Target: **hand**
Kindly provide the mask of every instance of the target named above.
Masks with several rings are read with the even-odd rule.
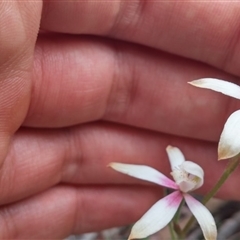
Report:
[[[93,231],[134,222],[155,202],[161,197],[161,189],[118,173],[106,167],[111,161],[149,165],[156,168],[168,175],[170,170],[165,148],[170,144],[179,147],[187,158],[200,164],[205,171],[205,184],[199,192],[204,193],[217,181],[228,161],[217,162],[217,143],[224,123],[229,114],[240,107],[239,101],[213,92],[192,87],[186,82],[202,77],[215,77],[239,83],[238,18],[239,6],[233,3],[172,3],[139,1],[85,2],[40,1],[16,2],[0,2],[0,110],[0,159],[1,163],[0,184],[0,237],[6,239],[63,238],[72,233]],[[238,186],[239,172],[234,174],[221,190],[218,196],[239,199],[239,193],[235,190]],[[37,37],[40,23],[41,31]]]

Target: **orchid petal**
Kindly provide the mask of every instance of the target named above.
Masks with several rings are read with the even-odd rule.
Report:
[[[191,161],[185,161],[182,165],[182,167],[185,171],[202,179],[204,178],[204,172],[202,168],[197,164]]]
[[[226,81],[213,78],[201,78],[203,79],[196,80],[189,82],[191,85],[202,88],[210,89],[232,97],[238,99],[240,99],[240,86],[237,85],[233,83]]]
[[[142,217],[139,221],[135,223],[132,229],[130,234],[129,239],[135,239],[148,237],[149,235],[153,234],[158,231],[165,227],[171,220],[175,214],[183,198],[181,193],[179,191],[175,191],[169,195],[159,201],[152,206]]]
[[[179,148],[175,147],[169,145],[166,149],[170,163],[172,171],[173,170],[180,165],[185,161],[185,157],[184,156],[180,150]]]
[[[128,164],[116,163],[114,162],[109,164],[110,167],[117,171],[128,175],[139,179],[145,180],[150,182],[155,183],[162,186],[174,189],[178,189],[178,185],[173,181],[155,169],[148,166],[142,165],[138,165]]]
[[[226,122],[220,138],[218,149],[218,156],[219,160],[233,157],[239,153],[240,151],[240,110],[238,110],[230,115],[230,116]]]
[[[204,181],[204,172],[202,168],[197,164],[193,162],[189,161],[185,161],[182,165],[182,169],[183,169],[188,173],[197,177],[196,182],[196,186],[193,188],[196,189],[202,186]]]
[[[217,236],[217,230],[215,222],[213,217],[208,209],[203,205],[195,199],[189,195],[188,194],[184,194],[184,198],[189,208],[197,220],[202,230],[204,236],[206,240],[216,240]]]
[[[176,183],[177,185],[178,183],[179,189],[183,192],[188,192],[198,188],[203,185],[203,177],[204,173],[202,168],[198,165],[190,161],[185,161],[177,168],[171,172],[171,174],[173,177]]]

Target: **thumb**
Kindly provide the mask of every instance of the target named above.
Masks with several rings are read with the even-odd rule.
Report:
[[[31,77],[33,53],[40,22],[42,5],[41,1],[1,1],[0,4],[0,80],[0,166],[7,153],[8,147],[11,137],[20,126],[26,115],[30,101],[31,93]]]

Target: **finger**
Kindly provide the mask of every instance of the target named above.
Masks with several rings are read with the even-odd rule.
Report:
[[[239,107],[239,102],[213,92],[196,89],[188,84],[187,81],[199,78],[204,74],[226,79],[235,79],[230,76],[205,65],[174,56],[165,54],[139,46],[139,47],[120,42],[102,41],[98,39],[80,37],[82,39],[65,37],[59,38],[46,36],[39,40],[35,56],[35,65],[33,77],[33,93],[28,114],[25,121],[25,126],[44,127],[62,127],[102,119],[113,121],[148,129],[188,137],[214,141],[218,139],[224,123],[230,113]]]
[[[174,137],[170,135],[157,134],[152,132],[120,126],[107,124],[101,124],[91,124],[73,128],[51,131],[22,129],[15,137],[8,156],[4,163],[2,173],[0,177],[0,184],[1,204],[5,204],[28,197],[44,190],[61,182],[76,184],[141,184],[145,185],[148,183],[118,173],[107,167],[110,162],[120,162],[134,164],[148,165],[159,170],[166,175],[171,178],[169,161],[165,150],[167,145],[171,145],[179,147],[185,155],[186,159],[196,162],[205,170],[205,184],[201,189],[201,193],[205,192],[217,182],[227,162],[218,162],[217,157],[216,144],[194,140]],[[239,199],[240,195],[235,189],[238,183],[238,170],[220,191],[218,196]]]
[[[41,24],[43,28],[52,31],[70,33],[104,35],[105,36],[139,43],[179,55],[205,62],[217,67],[239,75],[240,71],[238,65],[240,59],[239,50],[240,46],[239,37],[239,11],[240,5],[237,3],[222,2],[216,5],[215,2],[170,2],[134,1],[94,2],[71,2],[67,4],[65,2],[45,1],[44,4],[43,16]]]
[[[31,70],[34,46],[40,21],[41,7],[41,2],[35,3],[28,1],[22,2],[20,3],[16,1],[0,1],[0,51],[1,55],[0,62],[0,90],[1,88],[0,100],[0,163],[7,152],[7,148],[11,135],[19,128],[25,117],[27,112],[30,99],[31,87]]]
[[[157,188],[143,187],[123,187],[117,186],[100,187],[96,186],[86,187],[57,186],[47,191],[33,197],[11,205],[0,208],[0,235],[1,239],[50,239],[63,238],[75,233],[80,233],[92,231],[97,231],[111,227],[129,224],[135,221],[155,202],[159,199],[162,194]]]

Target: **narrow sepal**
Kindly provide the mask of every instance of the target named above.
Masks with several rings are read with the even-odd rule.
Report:
[[[185,160],[185,158],[183,154],[180,150],[179,148],[175,147],[169,145],[166,149],[170,163],[172,171],[173,170],[177,167],[181,165]]]
[[[212,78],[201,78],[203,79],[195,80],[188,83],[199,88],[204,88],[220,92],[225,95],[230,96],[237,99],[240,99],[240,86],[230,82],[218,79]]]
[[[139,179],[147,181],[166,187],[174,189],[178,189],[178,185],[173,181],[160,172],[155,169],[148,166],[142,165],[125,164],[121,163],[116,163],[114,162],[109,164],[110,167],[117,171],[128,175]]]
[[[135,223],[132,229],[130,234],[129,239],[136,239],[148,237],[148,236],[153,234],[165,227],[171,220],[175,214],[182,200],[182,195],[179,191],[175,191],[169,195],[159,201],[150,208],[142,217],[139,221]]]
[[[208,240],[216,240],[217,238],[217,230],[215,222],[213,217],[209,210],[202,204],[198,201],[192,197],[188,194],[184,194],[184,198],[189,208],[197,220],[201,228],[205,239]]]

